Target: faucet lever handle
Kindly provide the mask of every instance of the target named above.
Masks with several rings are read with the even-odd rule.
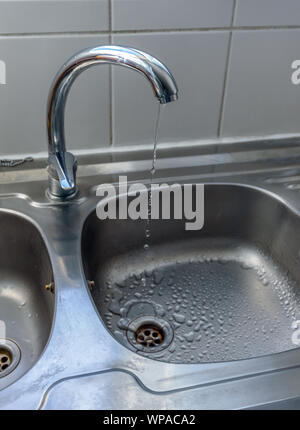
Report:
[[[73,188],[75,191],[75,174],[77,166],[77,161],[73,154],[69,152],[63,152],[65,153],[55,154],[53,153],[49,155],[48,162],[51,167],[55,169],[61,188],[65,191],[71,191]]]

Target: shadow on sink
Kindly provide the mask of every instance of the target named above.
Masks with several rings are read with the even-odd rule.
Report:
[[[205,190],[205,224],[201,231],[185,231],[184,220],[153,220],[150,225],[151,233],[149,249],[144,250],[146,221],[118,220],[99,221],[94,211],[88,218],[84,226],[82,238],[82,254],[86,279],[96,282],[91,291],[92,298],[106,327],[117,340],[128,348],[147,357],[167,362],[182,363],[216,362],[243,359],[281,352],[296,348],[296,337],[297,322],[300,318],[300,267],[299,254],[300,218],[278,199],[258,189],[235,185],[206,185]]]
[[[21,216],[6,212],[0,212],[0,348],[0,388],[7,386],[19,378],[36,363],[46,345],[50,334],[54,311],[54,295],[50,290],[46,290],[45,286],[53,281],[53,276],[50,261],[46,247],[40,234],[34,225]]]

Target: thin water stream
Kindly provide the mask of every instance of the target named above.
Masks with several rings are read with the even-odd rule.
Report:
[[[164,106],[159,103],[158,106],[157,117],[156,117],[154,133],[154,141],[152,161],[152,166],[150,170],[150,179],[148,195],[148,218],[146,219],[145,236],[145,241],[144,248],[146,252],[150,246],[151,232],[151,223],[152,201],[152,190],[153,178],[155,174],[156,170],[157,152],[158,141],[159,127],[161,118],[162,108]],[[143,273],[142,278],[142,285],[146,287],[146,279]]]
[[[156,119],[154,137],[154,146],[153,150],[152,167],[150,171],[151,175],[151,182],[153,178],[154,173],[155,175],[156,168],[157,152],[158,138],[159,128],[164,105],[163,105],[159,103],[158,106],[157,118]]]
[[[144,246],[145,250],[149,249],[150,244],[149,243],[151,236],[151,223],[152,201],[152,190],[153,178],[155,174],[156,170],[157,152],[158,143],[159,129],[161,119],[161,115],[163,110],[164,105],[159,103],[158,106],[157,117],[155,122],[154,137],[154,141],[152,161],[152,166],[150,170],[150,179],[148,197],[148,218],[146,221],[145,240],[145,244]]]

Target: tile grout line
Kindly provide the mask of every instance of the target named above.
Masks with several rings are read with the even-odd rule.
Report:
[[[110,109],[110,133],[109,131],[110,139],[109,146],[112,147],[113,145],[113,86],[112,69],[112,65],[110,65],[109,68],[109,89]],[[112,0],[109,0],[108,4],[109,24],[109,33],[108,37],[109,41],[109,44],[112,44]]]
[[[221,99],[219,116],[217,134],[217,138],[220,138],[221,136],[223,122],[226,93],[228,81],[228,75],[230,63],[231,53],[232,39],[233,31],[230,31],[228,42],[227,54],[225,68],[224,79]],[[233,24],[234,24],[237,5],[237,0],[234,0],[231,21],[231,28],[233,28]]]
[[[222,26],[200,27],[181,28],[153,29],[149,29],[113,30],[112,33],[115,34],[130,34],[149,33],[166,33],[173,32],[177,33],[184,32],[200,32],[223,31],[253,31],[276,30],[287,30],[300,29],[300,25],[276,25],[254,26],[234,26],[232,22],[229,26]],[[233,4],[236,5],[236,3]]]
[[[253,31],[276,30],[287,30],[300,29],[300,25],[276,25],[254,26],[234,26],[232,22],[229,26],[222,26],[200,27],[181,28],[153,29],[149,29],[113,30],[112,33],[125,34],[148,33],[183,32],[199,32],[222,31]],[[235,8],[236,10],[236,3],[234,3]]]
[[[0,38],[6,38],[23,37],[31,38],[39,36],[40,37],[72,36],[82,36],[105,35],[124,34],[128,35],[139,34],[148,34],[171,33],[175,33],[212,32],[222,31],[226,32],[253,31],[263,31],[268,30],[272,31],[281,30],[300,30],[300,25],[281,25],[276,26],[245,26],[211,27],[188,28],[184,29],[180,28],[137,30],[107,30],[99,31],[101,30],[89,31],[73,31],[51,32],[38,32],[16,33],[0,33]]]

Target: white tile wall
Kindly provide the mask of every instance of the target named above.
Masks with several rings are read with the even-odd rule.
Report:
[[[291,63],[296,59],[300,59],[300,29],[298,30],[262,30],[257,32],[249,31],[238,32],[233,35],[231,58],[228,73],[228,81],[222,131],[223,136],[259,136],[268,134],[287,133],[300,133],[299,113],[300,109],[300,86],[296,86],[291,83]]]
[[[112,16],[113,30],[135,30],[158,29],[185,29],[205,27],[224,27],[230,25],[232,14],[233,0],[135,0],[112,0]]]
[[[300,4],[299,0],[237,0],[237,5],[235,25],[240,26],[288,26],[293,25],[300,26]]]
[[[300,0],[177,0],[0,0],[0,59],[7,64],[7,85],[0,85],[0,156],[28,153],[34,154],[46,150],[46,104],[49,87],[57,70],[70,55],[85,47],[113,42],[144,49],[157,56],[170,67],[179,85],[179,100],[165,107],[160,128],[160,141],[178,142],[184,140],[218,139],[224,137],[247,136],[263,136],[271,134],[300,134],[299,116],[300,108],[300,86],[291,85],[292,61],[300,58]],[[108,67],[100,66],[87,71],[77,80],[69,96],[66,114],[66,132],[68,149],[107,148],[112,141],[115,146],[145,143],[152,143],[157,106],[149,85],[142,76],[122,68],[113,67],[110,81]]]
[[[228,44],[228,33],[220,32],[213,32],[209,34],[205,32],[192,33],[188,33],[118,35],[113,37],[113,43],[129,46],[133,46],[146,51],[159,58],[169,67],[177,82],[179,89],[179,100],[164,107],[159,133],[159,142],[190,140],[217,136],[219,113],[224,78],[227,48]],[[143,76],[123,68],[113,68],[114,108],[114,124],[113,133],[115,145],[124,144],[153,143],[154,130],[158,101],[153,95],[151,87]]]
[[[46,106],[49,87],[59,67],[74,53],[79,50],[91,45],[107,43],[109,39],[105,36],[43,36],[21,38],[23,37],[0,38],[0,55],[7,65],[7,85],[0,85],[0,156],[17,153],[36,153],[47,150],[46,125]],[[101,66],[87,71],[77,79],[71,90],[66,110],[66,130],[67,144],[69,149],[90,148],[96,148],[109,145],[109,88],[108,67]]]
[[[108,30],[109,26],[109,17],[108,8],[109,0],[0,0],[0,34],[9,33],[34,33],[61,32],[92,31]]]

